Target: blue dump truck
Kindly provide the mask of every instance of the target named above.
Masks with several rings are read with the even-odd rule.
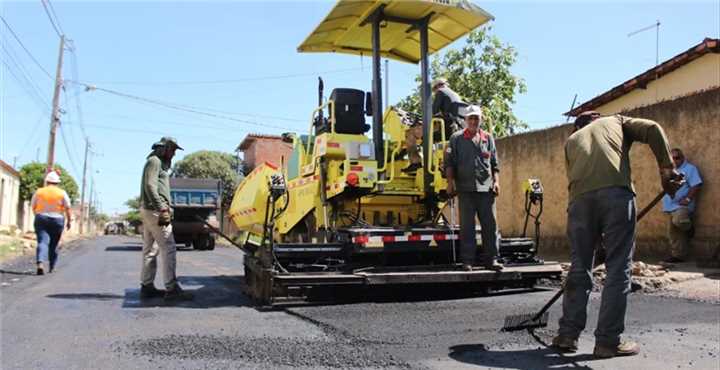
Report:
[[[220,180],[214,179],[179,178],[170,178],[171,197],[174,214],[172,224],[175,241],[179,244],[184,244],[188,247],[192,246],[196,250],[211,250],[215,249],[216,235],[201,220],[206,221],[219,230],[219,219],[222,220],[221,209],[222,184]]]

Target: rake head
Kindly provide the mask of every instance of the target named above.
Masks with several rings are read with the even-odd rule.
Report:
[[[549,317],[549,313],[545,312],[541,315],[533,314],[513,315],[505,317],[505,322],[502,331],[516,331],[521,330],[547,327]]]

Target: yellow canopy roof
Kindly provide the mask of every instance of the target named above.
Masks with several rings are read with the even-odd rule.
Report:
[[[467,0],[339,0],[327,16],[305,40],[298,48],[298,52],[332,52],[361,55],[372,55],[372,47],[371,24],[360,25],[372,12],[384,3],[384,15],[419,20],[432,13],[428,31],[429,45],[428,54],[436,52],[481,25],[493,19],[491,15]],[[382,22],[380,31],[381,53],[383,57],[416,64],[420,59],[420,35],[417,29],[407,32],[410,26],[406,24],[391,22]]]

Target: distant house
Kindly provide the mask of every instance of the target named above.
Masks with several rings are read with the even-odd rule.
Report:
[[[19,190],[20,182],[20,173],[4,161],[0,160],[0,230],[7,230],[14,229],[20,226],[18,222]]]
[[[243,154],[243,160],[248,169],[254,169],[256,166],[266,162],[278,167],[282,164],[287,163],[292,151],[292,144],[284,141],[281,136],[260,134],[248,134],[235,150]]]
[[[702,42],[650,69],[624,82],[569,111],[565,115],[576,116],[586,110],[594,110],[604,114],[612,114],[671,100],[720,87],[720,39],[705,38]]]

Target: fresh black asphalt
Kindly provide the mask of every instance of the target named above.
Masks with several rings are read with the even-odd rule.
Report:
[[[557,326],[560,304],[552,308],[550,326],[531,335],[527,332],[500,333],[505,315],[534,312],[553,294],[552,290],[474,295],[452,289],[388,291],[334,304],[299,305],[278,310],[259,307],[242,294],[242,253],[233,248],[218,247],[215,251],[181,250],[178,254],[178,275],[183,286],[197,296],[193,302],[167,304],[161,299],[142,302],[139,298],[140,238],[111,236],[80,242],[62,251],[57,273],[44,276],[32,276],[32,263],[27,257],[1,265],[0,310],[0,369],[171,369],[178,368],[197,369],[252,368],[266,369],[327,368],[475,369],[490,368],[529,369],[567,368],[608,369],[628,368],[639,369],[720,369],[720,305],[636,294],[632,294],[627,322],[627,337],[642,344],[642,355],[601,361],[592,359],[592,336],[599,297],[594,292],[589,309],[588,329],[581,338],[579,353],[564,356],[545,347]]]

